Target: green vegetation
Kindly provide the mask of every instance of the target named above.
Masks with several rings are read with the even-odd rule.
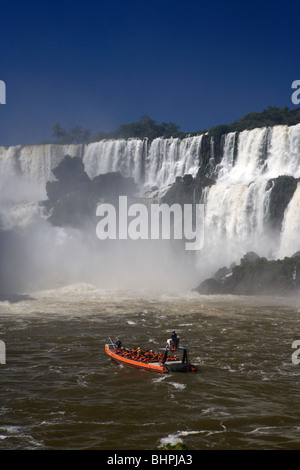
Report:
[[[223,124],[212,127],[209,131],[209,135],[214,138],[215,150],[215,158],[218,163],[220,161],[221,153],[221,144],[222,136],[231,132],[241,132],[245,130],[250,130],[255,128],[268,127],[279,125],[286,125],[291,126],[300,123],[300,108],[289,109],[286,105],[284,108],[280,108],[272,106],[267,106],[269,107],[261,112],[254,111],[247,114],[240,119],[230,124]]]
[[[287,106],[281,108],[270,106],[261,112],[253,111],[230,124],[221,124],[213,127],[209,130],[201,130],[190,132],[183,132],[178,125],[172,122],[166,122],[158,123],[147,115],[142,116],[139,121],[128,124],[121,124],[117,129],[110,132],[100,131],[93,135],[90,130],[78,125],[74,126],[68,131],[63,128],[58,122],[52,127],[52,134],[56,143],[63,144],[83,144],[100,141],[106,139],[121,139],[138,138],[142,139],[147,138],[151,141],[156,138],[160,137],[171,138],[183,138],[189,135],[196,135],[203,134],[202,151],[203,160],[202,171],[203,173],[211,156],[210,138],[213,138],[214,144],[214,159],[216,164],[219,163],[222,155],[222,148],[223,136],[230,132],[239,132],[256,128],[273,126],[278,125],[294,125],[300,123],[300,108],[289,109]]]
[[[206,135],[203,135],[201,153],[201,160],[197,176],[193,179],[190,174],[187,177],[177,178],[164,197],[164,202],[173,203],[191,203],[194,195],[196,201],[200,200],[204,188],[209,187],[215,183],[214,172],[211,166],[210,160],[212,156],[211,145],[211,138],[213,138],[214,144],[214,166],[220,162],[222,155],[222,147],[224,135],[230,132],[238,132],[259,127],[272,126],[281,124],[292,125],[296,124],[300,122],[300,108],[290,110],[286,107],[282,109],[270,106],[261,113],[255,112],[251,112],[239,120],[229,125],[221,125],[211,128]],[[293,195],[297,185],[298,180],[290,176],[279,176],[279,177],[269,181],[269,187],[273,186],[270,197],[270,208],[269,223],[272,228],[280,228],[283,218],[284,212]]]
[[[261,112],[250,112],[240,119],[231,124],[230,131],[241,131],[246,129],[250,130],[256,128],[272,126],[277,125],[287,125],[289,126],[294,125],[300,122],[300,108],[289,109],[286,105],[284,108],[280,108],[272,106],[268,106],[268,108]]]
[[[166,122],[158,123],[147,115],[142,116],[139,121],[128,124],[121,124],[117,129],[110,132],[101,131],[92,136],[90,130],[77,125],[66,131],[58,122],[53,126],[52,131],[56,142],[62,144],[96,142],[104,139],[133,138],[146,138],[152,140],[158,137],[166,137],[164,138],[177,137],[182,138],[188,135],[195,135],[207,133],[214,138],[216,155],[218,156],[221,137],[230,132],[240,132],[244,130],[277,125],[294,125],[300,123],[300,108],[289,109],[288,107],[281,108],[270,106],[261,112],[254,111],[247,114],[243,117],[230,124],[221,124],[213,127],[209,130],[204,130],[194,131],[189,133],[181,131],[179,126],[172,122]]]
[[[115,130],[111,132],[104,132],[102,131],[92,136],[90,129],[84,129],[80,126],[75,126],[68,132],[57,123],[52,128],[53,133],[52,134],[56,142],[61,144],[84,143],[96,142],[105,139],[117,139],[122,138],[126,139],[131,138],[146,138],[152,140],[158,137],[184,137],[186,133],[180,132],[179,126],[172,122],[167,123],[163,122],[159,124],[148,116],[144,115],[138,122],[134,122],[130,124],[122,124]]]
[[[173,450],[171,451],[178,450],[189,450],[188,448],[183,442],[179,441],[177,443],[171,444],[167,444],[163,446],[157,448],[157,450]]]
[[[227,291],[234,293],[253,294],[257,293],[268,294],[282,294],[289,293],[294,290],[299,289],[300,286],[299,277],[293,280],[293,275],[295,271],[300,273],[300,258],[287,258],[287,257],[282,260],[268,260],[265,258],[259,258],[252,263],[233,267],[232,276],[225,278],[224,287]]]
[[[217,138],[224,134],[231,132],[240,132],[244,130],[250,130],[256,128],[266,127],[278,125],[286,125],[290,126],[300,123],[300,108],[289,109],[288,107],[280,108],[272,106],[267,106],[269,107],[261,112],[254,111],[247,114],[240,119],[230,124],[221,124],[210,129],[209,133],[213,136]]]
[[[84,129],[80,126],[77,125],[71,128],[68,132],[60,126],[57,122],[52,129],[52,134],[58,144],[84,144],[89,142],[91,135],[91,131],[88,129]]]
[[[194,290],[201,294],[221,294],[256,295],[287,295],[299,292],[300,286],[300,253],[298,252],[292,257],[286,257],[282,260],[268,260],[264,257],[260,258],[254,253],[248,253],[241,260],[240,265],[234,266],[230,271],[230,275],[227,275],[220,279],[215,276],[204,281]]]
[[[122,138],[126,139],[131,138],[140,138],[142,139],[146,137],[150,140],[152,140],[158,137],[183,137],[185,134],[179,131],[180,128],[176,124],[171,122],[167,123],[164,122],[160,124],[157,123],[147,115],[146,115],[141,117],[141,118],[138,122],[134,122],[130,124],[121,124],[116,130],[111,133],[103,133],[97,134],[92,137],[91,141],[98,141],[102,136],[105,138]]]

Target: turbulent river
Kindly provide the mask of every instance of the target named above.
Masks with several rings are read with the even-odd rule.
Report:
[[[0,449],[64,449],[137,450],[156,449],[162,445],[180,440],[191,450],[214,449],[300,449],[300,366],[292,362],[292,342],[299,340],[300,300],[271,297],[200,296],[191,292],[164,293],[100,290],[89,284],[76,284],[53,290],[34,292],[25,296],[2,296],[0,304],[0,338],[6,345],[6,364],[0,364],[1,382]],[[162,347],[175,329],[182,344],[188,344],[191,361],[200,367],[197,373],[161,375],[120,366],[105,355],[104,346],[109,337],[121,339],[124,345],[135,345],[153,349]]]

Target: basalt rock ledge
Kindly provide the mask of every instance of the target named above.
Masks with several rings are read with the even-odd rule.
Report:
[[[241,295],[295,295],[300,294],[300,252],[298,251],[293,256],[275,260],[269,260],[264,257],[259,257],[255,252],[248,252],[240,261],[240,265],[232,265],[230,268],[224,267],[218,270],[215,275],[202,281],[193,291],[197,292],[202,295],[226,294]]]

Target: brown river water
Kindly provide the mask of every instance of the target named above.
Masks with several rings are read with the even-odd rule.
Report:
[[[6,345],[6,364],[0,364],[1,396],[0,421],[0,449],[68,449],[139,450],[156,449],[163,444],[181,441],[191,450],[214,449],[300,449],[300,366],[292,362],[292,343],[300,338],[300,299],[268,297],[201,296],[190,292],[164,293],[99,290],[89,284],[77,284],[58,289],[32,293],[27,296],[14,296],[0,299],[0,338]],[[182,345],[188,344],[191,361],[200,367],[197,373],[158,374],[134,369],[117,364],[105,355],[104,346],[110,336],[114,341],[118,336],[125,346],[140,346],[153,349],[163,347],[173,330],[177,332]]]

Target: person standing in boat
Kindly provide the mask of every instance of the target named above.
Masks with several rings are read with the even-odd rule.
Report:
[[[177,345],[179,341],[179,340],[175,331],[173,331],[171,338],[172,342]]]
[[[167,340],[167,345],[171,350],[171,346],[174,345],[176,350],[177,346],[178,348],[179,343],[179,339],[175,331],[173,331],[170,339]]]

